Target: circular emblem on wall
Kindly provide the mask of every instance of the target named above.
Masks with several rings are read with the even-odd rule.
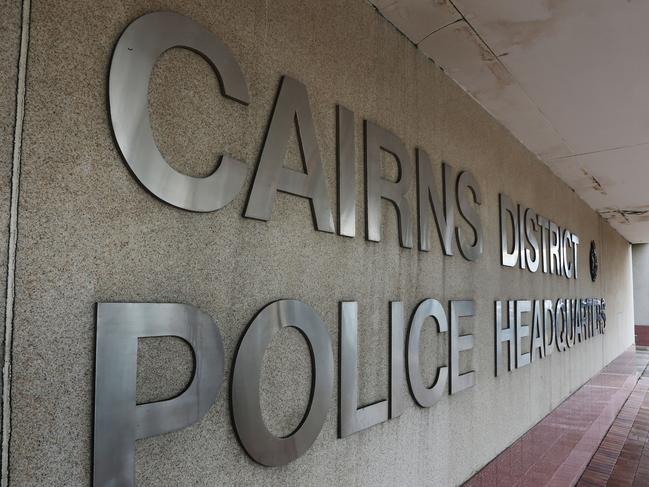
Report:
[[[595,242],[591,240],[590,249],[590,253],[589,257],[590,265],[590,273],[592,281],[595,282],[597,278],[599,265],[598,262],[598,256]]]

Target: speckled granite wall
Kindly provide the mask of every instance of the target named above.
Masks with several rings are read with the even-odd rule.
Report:
[[[388,302],[402,300],[408,316],[421,299],[476,299],[476,319],[462,321],[463,332],[475,335],[475,350],[463,354],[462,367],[476,369],[476,387],[444,398],[431,409],[420,409],[411,402],[401,417],[344,439],[336,439],[337,396],[332,399],[329,417],[318,439],[304,456],[282,468],[264,468],[252,462],[238,444],[230,421],[227,379],[207,417],[183,431],[137,442],[137,477],[139,486],[288,485],[449,485],[461,483],[633,342],[630,246],[470,98],[362,0],[306,1],[209,0],[190,1],[48,0],[32,5],[21,187],[14,332],[10,465],[10,486],[88,486],[91,478],[95,303],[109,301],[183,302],[202,308],[218,322],[225,345],[228,378],[237,341],[248,323],[263,306],[279,298],[297,298],[310,304],[327,324],[337,351],[339,300],[359,301],[360,399],[363,404],[388,396]],[[432,253],[399,248],[394,210],[384,205],[384,240],[378,244],[314,231],[307,201],[288,195],[279,195],[270,223],[242,219],[246,190],[221,211],[205,214],[185,212],[156,200],[134,180],[114,145],[107,110],[107,75],[113,45],[128,23],[146,12],[165,9],[187,14],[210,29],[232,49],[247,78],[253,102],[246,108],[221,98],[213,71],[197,54],[177,49],[166,53],[157,64],[150,88],[150,110],[158,143],[175,168],[192,175],[205,175],[214,167],[217,153],[225,152],[249,164],[248,189],[281,75],[289,74],[308,87],[332,205],[335,201],[335,103],[340,103],[357,112],[358,174],[362,174],[361,118],[372,120],[400,135],[412,154],[416,145],[425,148],[436,163],[444,159],[458,169],[470,169],[481,183],[485,254],[472,264],[459,257],[443,257],[436,242]],[[601,296],[608,300],[607,334],[510,374],[493,377],[493,299]],[[499,265],[498,196],[500,190],[577,233],[582,240],[579,281],[503,268]],[[297,332],[287,330],[274,340],[264,359],[262,405],[270,430],[286,434],[297,425],[308,399],[310,381],[306,346]],[[142,402],[169,397],[181,390],[191,373],[191,353],[179,339],[148,339],[141,341],[138,397]],[[424,331],[424,368],[430,370],[447,361],[446,340]],[[600,279],[593,285],[588,277],[587,247],[592,238],[600,247]],[[363,229],[362,180],[359,176],[357,228]],[[299,168],[299,152],[293,142],[288,164]]]
[[[0,357],[4,358],[6,290],[8,239],[9,233],[10,208],[12,177],[12,162],[13,156],[16,114],[16,99],[21,27],[21,2],[9,0],[1,0],[0,5],[0,67],[0,84],[1,88],[0,93],[0,185],[2,189],[0,193]],[[0,374],[0,385],[4,381]],[[0,414],[2,410],[2,401],[0,401]]]

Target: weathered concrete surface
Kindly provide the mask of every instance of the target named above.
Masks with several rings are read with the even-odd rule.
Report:
[[[558,179],[364,1],[139,1],[79,1],[72,10],[67,2],[55,0],[33,4],[19,233],[10,472],[13,486],[90,484],[96,301],[188,302],[208,312],[218,323],[224,340],[228,378],[238,337],[261,307],[278,298],[297,298],[310,304],[328,325],[336,351],[338,338],[338,300],[359,301],[360,399],[363,404],[388,396],[388,301],[403,300],[407,317],[424,298],[477,300],[476,319],[462,321],[462,329],[475,335],[475,351],[463,354],[462,369],[476,369],[477,387],[443,399],[431,409],[419,409],[411,402],[401,417],[342,440],[336,440],[336,392],[325,426],[310,451],[284,468],[263,469],[245,456],[230,423],[227,379],[213,408],[201,422],[183,431],[138,442],[137,473],[139,485],[441,485],[461,483],[532,425],[632,342],[630,247]],[[335,103],[343,104],[357,113],[359,236],[349,239],[314,231],[307,200],[280,194],[268,224],[242,218],[247,190],[225,209],[209,214],[188,213],[160,202],[133,180],[113,141],[107,110],[107,75],[113,44],[129,22],[146,12],[165,9],[187,14],[210,29],[232,49],[248,79],[252,103],[246,108],[220,97],[215,77],[201,57],[183,50],[169,51],[158,63],[150,89],[150,110],[159,146],[176,168],[195,175],[207,174],[221,151],[248,162],[250,183],[281,74],[299,78],[309,90],[332,206],[335,201]],[[457,169],[470,169],[481,183],[485,252],[479,261],[469,264],[459,256],[443,257],[437,244],[430,253],[398,248],[395,211],[384,205],[384,240],[376,244],[363,240],[361,117],[377,122],[402,137],[412,155],[416,145],[426,149],[435,163],[445,159]],[[493,299],[600,296],[608,299],[608,334],[520,370],[495,378],[493,367]],[[582,244],[579,281],[499,267],[498,200],[499,190],[579,234]],[[262,391],[266,419],[273,431],[286,434],[298,423],[308,399],[309,376],[307,348],[298,334],[287,331],[276,338],[265,356]],[[183,389],[192,368],[188,349],[174,340],[160,339],[142,342],[139,400],[163,399]],[[446,339],[424,332],[426,366],[447,363]],[[593,239],[601,249],[601,278],[593,285],[588,276],[586,245]],[[294,143],[287,164],[299,168],[299,153]]]
[[[649,244],[637,244],[632,246],[633,264],[633,285],[634,307],[634,323],[637,325],[649,325]]]
[[[2,89],[0,93],[0,185],[1,189],[0,194],[0,361],[4,364],[5,336],[5,316],[7,272],[7,258],[10,212],[12,161],[14,149],[14,131],[16,116],[16,93],[20,47],[21,25],[21,2],[4,0],[0,4],[0,67],[0,85]],[[2,401],[0,397],[0,416],[2,413]],[[4,380],[0,374],[0,388]]]

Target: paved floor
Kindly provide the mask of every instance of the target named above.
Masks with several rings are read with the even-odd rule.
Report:
[[[577,486],[584,487],[611,485],[616,486],[649,486],[649,376],[642,376],[649,362],[649,351],[631,349],[622,354],[474,476],[464,485],[470,487],[537,486]]]
[[[649,369],[646,369],[591,460],[578,483],[578,487],[603,486],[649,486]]]

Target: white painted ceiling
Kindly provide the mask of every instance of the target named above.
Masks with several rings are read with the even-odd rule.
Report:
[[[415,44],[569,185],[631,243],[649,243],[649,68],[649,0],[370,0],[380,13]]]

